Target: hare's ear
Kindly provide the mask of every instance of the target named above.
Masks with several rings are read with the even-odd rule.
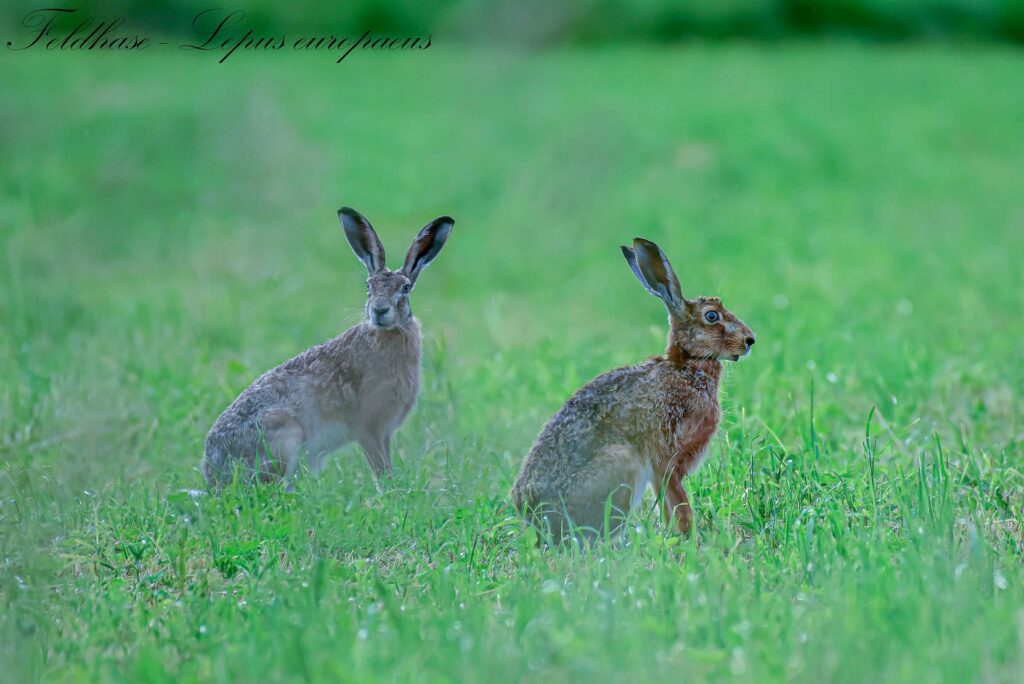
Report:
[[[402,270],[414,286],[420,272],[435,259],[450,236],[455,221],[449,216],[442,216],[432,221],[421,230],[414,240],[406,256]]]
[[[646,281],[637,264],[635,252],[632,248],[624,245],[620,248],[630,267],[641,284],[648,292],[660,298],[662,296],[650,286]]]
[[[357,258],[362,261],[371,275],[380,271],[385,268],[385,251],[375,231],[365,217],[355,210],[348,207],[344,207],[338,210],[338,216],[350,245]]]
[[[642,238],[634,238],[632,249],[625,246],[621,248],[626,259],[637,278],[650,293],[662,299],[669,309],[675,311],[683,310],[685,303],[678,280],[666,256],[656,244]]]

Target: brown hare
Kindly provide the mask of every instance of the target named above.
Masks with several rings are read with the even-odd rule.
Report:
[[[700,465],[719,420],[718,387],[722,360],[734,361],[747,354],[756,340],[750,329],[713,297],[685,299],[668,259],[655,243],[636,237],[632,249],[623,245],[622,252],[638,280],[650,293],[662,299],[668,310],[670,328],[666,355],[601,375],[576,392],[544,427],[527,456],[510,496],[516,508],[557,543],[573,536],[586,540],[605,533],[605,519],[611,522],[609,533],[620,527],[625,514],[638,505],[648,484],[654,485],[663,503],[667,522],[688,535],[693,517],[682,479]]]
[[[392,271],[385,267],[385,250],[370,223],[355,210],[345,207],[337,212],[349,244],[369,272],[364,320],[333,339],[308,350],[260,376],[218,418],[207,435],[201,469],[208,486],[216,488],[230,482],[237,469],[246,480],[289,480],[304,457],[312,473],[319,473],[328,454],[355,440],[362,446],[379,488],[380,478],[391,473],[390,439],[416,402],[420,381],[420,329],[410,307],[409,296],[422,270],[434,260],[450,236],[455,221],[448,216],[439,217],[425,226],[414,239],[401,269]]]

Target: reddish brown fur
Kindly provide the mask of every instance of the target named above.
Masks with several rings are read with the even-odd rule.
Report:
[[[653,484],[662,499],[667,521],[685,535],[692,529],[693,512],[682,479],[698,467],[718,424],[720,413],[717,394],[721,372],[720,358],[735,359],[747,353],[754,339],[751,330],[714,298],[683,299],[670,264],[655,244],[637,239],[634,250],[623,250],[635,273],[648,290],[665,301],[671,318],[666,355],[601,375],[575,393],[541,431],[510,494],[517,509],[538,525],[549,528],[557,542],[571,536],[569,521],[577,527],[575,535],[599,535],[604,525],[605,502],[610,501],[622,517],[637,503],[647,482]],[[707,321],[707,313],[714,309],[720,319]]]

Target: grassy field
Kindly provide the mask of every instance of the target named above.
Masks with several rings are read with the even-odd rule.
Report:
[[[1011,49],[867,48],[807,44],[775,49],[736,45],[669,50],[617,49],[530,54],[447,51],[361,55],[338,66],[324,56],[240,55],[225,63],[171,50],[138,55],[5,54],[0,79],[0,679],[63,681],[543,681],[648,679],[770,681],[1020,681],[1024,676],[1024,419],[1024,194],[1024,61]],[[687,542],[665,531],[651,507],[634,521],[622,546],[547,553],[534,548],[506,506],[506,493],[537,431],[575,388],[600,372],[662,351],[666,327],[662,306],[640,289],[616,248],[636,234],[653,238],[670,254],[687,295],[718,294],[759,336],[753,356],[727,369],[722,396],[725,417],[708,462],[690,483],[700,532]],[[446,212],[458,221],[449,245],[420,281],[412,302],[426,332],[422,399],[397,438],[395,479],[378,495],[358,448],[343,450],[320,480],[302,479],[293,495],[271,487],[191,500],[205,431],[236,394],[265,369],[343,330],[361,316],[365,273],[345,245],[334,211],[346,203],[374,221],[395,263],[424,222]]]

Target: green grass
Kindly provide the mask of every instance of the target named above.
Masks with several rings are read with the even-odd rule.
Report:
[[[1024,95],[1020,54],[996,49],[864,48],[808,44],[775,49],[738,45],[667,50],[617,49],[529,54],[433,50],[418,55],[363,55],[340,66],[320,57],[241,55],[225,64],[169,51],[109,57],[53,54],[5,56],[0,84],[0,678],[12,681],[437,681],[662,679],[768,681],[1020,681],[1024,676],[1024,570],[1022,566],[1024,327]],[[624,545],[544,553],[532,546],[505,504],[505,495],[536,432],[576,387],[597,374],[663,349],[664,311],[634,280],[616,247],[636,235],[653,238],[670,254],[687,295],[716,294],[758,333],[758,346],[723,379],[724,420],[708,462],[690,482],[699,534],[685,542],[665,531],[652,510],[637,517]],[[458,221],[449,245],[421,280],[412,302],[425,328],[424,387],[417,410],[398,434],[395,481],[378,495],[358,449],[345,449],[319,480],[302,480],[293,495],[271,487],[191,500],[205,431],[232,398],[263,370],[344,329],[361,315],[364,273],[345,245],[333,211],[346,203],[375,222],[395,263],[425,221],[448,212]]]

